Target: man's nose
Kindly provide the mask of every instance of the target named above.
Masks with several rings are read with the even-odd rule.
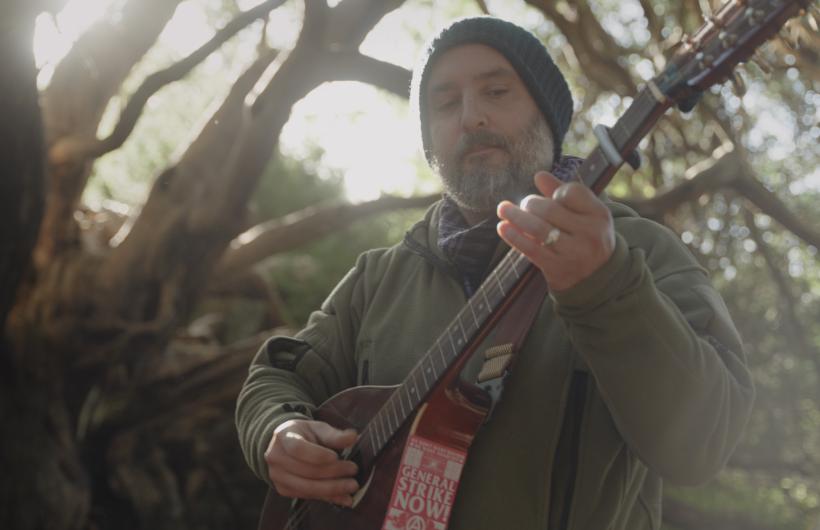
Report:
[[[486,127],[488,123],[486,111],[478,98],[470,95],[463,98],[462,107],[462,115],[461,120],[463,130],[470,131]]]

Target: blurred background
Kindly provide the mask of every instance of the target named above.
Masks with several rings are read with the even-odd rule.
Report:
[[[451,1],[409,0],[10,0],[0,6],[0,174],[0,324],[0,406],[2,425],[0,527],[11,529],[254,529],[266,488],[243,463],[233,424],[233,406],[253,354],[270,333],[299,328],[364,249],[394,244],[441,191],[420,153],[416,118],[408,102],[409,74],[427,37],[456,17],[488,13],[515,21],[541,38],[568,78],[575,97],[575,117],[563,151],[583,157],[594,145],[593,125],[612,125],[644,83],[662,70],[665,58],[719,6],[710,0]],[[820,528],[820,277],[816,255],[820,238],[820,40],[816,2],[761,49],[756,62],[737,69],[736,79],[710,89],[691,113],[668,112],[641,144],[643,167],[622,169],[609,188],[610,195],[674,230],[710,272],[742,332],[759,393],[753,416],[738,450],[718,477],[700,488],[665,488],[664,529],[812,530]]]

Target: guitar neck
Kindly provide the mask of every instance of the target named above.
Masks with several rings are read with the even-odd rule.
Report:
[[[476,338],[504,304],[510,300],[510,296],[532,266],[525,257],[516,251],[509,251],[453,319],[361,433],[358,449],[364,461],[371,461],[376,456],[436,385],[447,371],[469,348]]]

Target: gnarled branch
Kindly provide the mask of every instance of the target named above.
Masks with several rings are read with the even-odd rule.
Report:
[[[106,138],[67,136],[58,140],[50,151],[50,157],[55,164],[71,162],[77,164],[88,159],[101,156],[120,147],[132,132],[148,100],[163,87],[181,79],[234,35],[256,20],[283,4],[285,0],[268,0],[238,15],[222,28],[209,40],[185,58],[146,77],[134,93],[121,113],[118,122],[110,134]]]
[[[276,220],[264,223],[248,230],[238,239],[244,239],[249,241],[230,250],[223,257],[215,269],[214,276],[219,280],[230,277],[268,257],[300,246],[334,232],[362,218],[383,212],[405,208],[417,208],[426,207],[441,195],[432,195],[408,198],[385,196],[375,200],[359,204],[327,204],[309,207]]]

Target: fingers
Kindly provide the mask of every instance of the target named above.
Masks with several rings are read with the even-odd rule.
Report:
[[[555,227],[559,229],[567,236],[571,235],[587,222],[584,217],[568,209],[555,200],[533,195],[527,197],[522,201],[521,206],[517,206],[507,201],[503,201],[499,205],[497,213],[500,219],[511,222],[538,242],[542,242],[551,229]]]
[[[340,430],[322,422],[303,420],[292,420],[283,424],[276,429],[265,455],[265,460],[268,466],[268,474],[276,490],[283,496],[310,499],[319,499],[347,506],[353,504],[351,495],[360,487],[353,478],[358,470],[357,465],[353,462],[340,459],[335,450],[351,446],[356,441],[356,432],[352,430]]]
[[[323,452],[318,460],[311,457],[317,454],[316,447],[308,442],[291,439],[290,443],[282,444],[282,451],[271,451],[269,462],[292,474],[311,479],[327,479],[352,476],[356,474],[358,468],[354,462],[340,459],[331,450],[332,458],[327,460]]]
[[[339,450],[349,447],[355,443],[357,436],[356,431],[352,429],[340,430],[334,428],[328,424],[323,422],[312,422],[311,427],[317,441],[324,446]]]
[[[353,479],[312,480],[289,473],[279,473],[274,485],[279,494],[287,497],[323,500],[347,506],[352,505],[352,494],[358,490],[359,484]]]
[[[594,193],[579,182],[563,183],[547,172],[538,172],[534,178],[535,185],[544,196],[530,195],[518,206],[507,201],[500,203],[496,212],[501,220],[497,228],[499,235],[509,244],[520,251],[541,270],[553,290],[568,289],[589,276],[604,264],[614,250],[615,241],[613,220],[608,208]],[[547,239],[552,231],[553,237]]]
[[[542,171],[537,173],[534,177],[534,181],[537,188],[545,197],[549,197],[557,201],[569,210],[580,214],[600,212],[606,207],[598,198],[592,190],[580,182],[573,182],[563,183],[551,174]]]
[[[558,188],[564,183],[547,171],[539,171],[534,176],[534,183],[541,194],[546,197],[552,197]]]
[[[542,244],[523,232],[510,222],[506,221],[502,221],[497,225],[497,230],[501,238],[511,246],[517,249],[523,254],[532,262],[538,264],[543,263],[551,257],[555,255],[556,250],[552,246],[547,247]]]

